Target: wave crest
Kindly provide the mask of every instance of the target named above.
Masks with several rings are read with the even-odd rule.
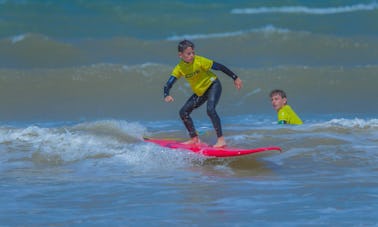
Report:
[[[243,30],[230,32],[221,33],[203,34],[193,34],[179,35],[168,37],[167,40],[172,41],[176,41],[186,39],[194,40],[199,39],[223,38],[229,37],[240,36],[251,33],[262,33],[266,34],[275,33],[285,33],[289,32],[289,30],[284,28],[278,28],[272,25],[267,25],[265,26],[260,28],[256,28],[247,30]]]
[[[271,7],[247,8],[242,9],[240,8],[232,9],[230,14],[258,14],[277,13],[300,14],[312,14],[321,15],[332,14],[349,13],[359,11],[369,11],[378,9],[378,4],[375,2],[368,4],[359,4],[348,6],[344,6],[324,8],[312,8],[304,6],[293,6]]]

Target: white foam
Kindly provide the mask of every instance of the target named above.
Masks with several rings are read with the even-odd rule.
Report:
[[[243,8],[237,8],[231,10],[231,14],[256,14],[277,13],[300,14],[314,14],[318,15],[331,14],[347,13],[359,11],[369,11],[378,9],[378,4],[375,2],[368,4],[359,4],[348,6],[344,6],[324,8],[312,8],[304,6],[293,6],[271,7],[248,8],[241,9]]]
[[[336,126],[348,128],[374,128],[378,127],[378,119],[365,119],[357,118],[351,119],[341,118],[339,119],[333,119],[329,121],[323,123],[315,124],[313,125],[316,126],[324,127],[331,126]]]
[[[20,35],[14,36],[9,39],[11,39],[11,43],[13,44],[23,41],[26,37],[28,35],[22,34]]]
[[[73,129],[78,130],[86,130],[91,131],[95,133],[100,133],[104,134],[105,133],[109,135],[126,135],[137,139],[141,139],[146,132],[146,128],[144,126],[137,122],[129,122],[122,120],[100,120],[102,121],[88,122],[80,124],[79,124],[73,127]]]
[[[159,66],[162,64],[151,62],[146,62],[146,63],[135,65],[124,65],[123,64],[122,69],[127,70],[134,69],[132,70],[136,69],[143,68],[141,69],[146,68]]]
[[[13,152],[14,157],[18,154],[31,158],[32,162],[41,163],[52,165],[76,162],[80,162],[84,160],[97,160],[101,162],[109,162],[120,163],[129,167],[138,168],[138,171],[143,170],[160,169],[163,167],[167,169],[177,169],[178,167],[191,166],[193,161],[201,162],[201,157],[193,153],[176,151],[156,145],[143,142],[141,138],[145,133],[145,127],[137,122],[129,122],[121,120],[104,120],[100,121],[82,123],[77,125],[64,127],[48,128],[37,126],[30,126],[23,128],[0,127],[0,144],[5,144],[7,148]]]
[[[173,36],[167,38],[167,40],[172,41],[176,41],[186,39],[194,40],[197,39],[202,39],[219,38],[232,37],[245,35],[246,34],[259,32],[266,33],[286,33],[290,31],[287,29],[282,28],[278,28],[272,25],[267,25],[261,28],[257,28],[253,29],[236,31],[232,32],[217,33],[205,34],[189,34]]]

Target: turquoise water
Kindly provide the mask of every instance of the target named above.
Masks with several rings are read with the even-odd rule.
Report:
[[[0,0],[0,193],[0,222],[2,226],[178,226],[249,226],[253,225],[274,226],[375,226],[378,222],[376,215],[378,200],[377,167],[378,133],[378,106],[375,101],[378,69],[378,4],[374,1],[351,0],[345,1],[173,1],[86,1],[56,1]],[[177,42],[185,38],[195,41],[197,53],[223,63],[239,75],[244,83],[243,90],[236,91],[229,77],[218,73],[224,88],[218,108],[223,123],[225,136],[229,145],[242,147],[281,146],[284,152],[231,159],[207,158],[186,152],[162,148],[142,141],[143,136],[186,139],[187,134],[178,116],[179,109],[191,92],[184,81],[177,82],[171,92],[177,100],[169,105],[162,100],[162,88],[177,60]],[[279,126],[268,96],[270,89],[283,88],[288,94],[289,103],[305,123],[300,126]],[[211,144],[215,142],[215,134],[203,107],[192,114],[202,140]]]

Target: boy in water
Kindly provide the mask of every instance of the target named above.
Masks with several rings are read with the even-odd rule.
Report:
[[[191,41],[183,40],[178,45],[178,53],[180,61],[173,70],[169,79],[164,87],[164,99],[166,102],[170,102],[174,101],[173,97],[169,94],[170,90],[177,79],[184,77],[191,87],[194,94],[189,98],[179,112],[181,118],[191,138],[189,141],[185,142],[185,144],[191,144],[200,143],[199,138],[190,115],[192,111],[207,102],[207,113],[211,120],[217,135],[217,141],[214,147],[222,147],[226,146],[226,142],[224,138],[220,119],[215,109],[221,95],[222,87],[220,82],[215,74],[210,70],[220,70],[234,80],[234,84],[237,89],[242,88],[242,82],[238,76],[225,66],[219,63],[204,57],[195,54],[194,45]]]
[[[294,124],[298,125],[302,124],[302,121],[287,103],[287,99],[286,94],[283,90],[279,90],[277,89],[270,92],[270,96],[273,108],[277,111],[278,115],[278,124]]]

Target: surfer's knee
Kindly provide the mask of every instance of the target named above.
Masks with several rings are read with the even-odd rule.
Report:
[[[185,110],[187,109],[182,108],[179,112],[179,115],[181,119],[185,119],[189,117],[189,113]]]
[[[218,116],[217,115],[217,111],[216,113],[215,107],[208,107],[207,110],[207,115],[211,118]]]

